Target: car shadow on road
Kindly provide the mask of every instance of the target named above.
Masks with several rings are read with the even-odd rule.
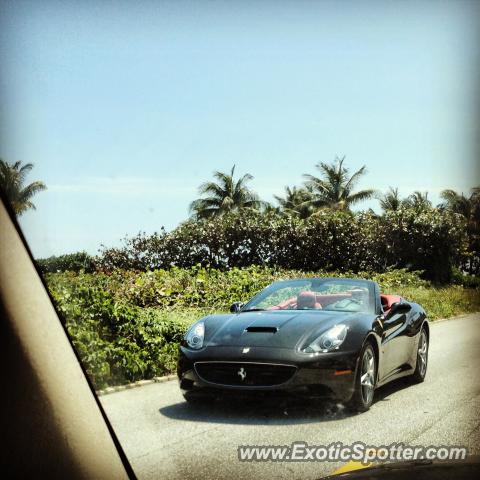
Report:
[[[404,389],[413,386],[411,381],[408,377],[405,377],[395,380],[394,380],[383,386],[379,388],[375,391],[375,396],[374,403],[387,401],[391,400],[388,397],[397,392]]]
[[[184,401],[160,408],[159,413],[167,418],[179,420],[210,423],[256,425],[279,425],[316,423],[341,420],[359,414],[348,409],[344,405],[327,400],[308,400],[270,397],[272,398],[246,399],[214,399],[197,404]],[[374,405],[389,401],[389,396],[412,385],[408,378],[401,378],[379,388],[375,393]]]
[[[171,419],[199,422],[229,424],[258,425],[281,425],[326,422],[346,418],[356,414],[346,409],[343,405],[323,400],[319,402],[277,399],[273,398],[268,400],[251,400],[247,401],[217,400],[202,404],[193,404],[182,402],[160,408],[159,413]]]

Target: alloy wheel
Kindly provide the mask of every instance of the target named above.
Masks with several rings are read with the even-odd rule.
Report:
[[[372,400],[374,392],[375,378],[375,359],[374,354],[371,347],[367,347],[364,352],[362,359],[361,370],[361,378],[360,378],[362,398],[365,404],[370,404]]]
[[[426,333],[423,329],[420,336],[418,351],[419,373],[421,377],[424,377],[426,372],[428,356],[428,343]]]

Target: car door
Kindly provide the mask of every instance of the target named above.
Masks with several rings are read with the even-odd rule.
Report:
[[[386,317],[383,322],[381,346],[382,350],[382,362],[380,366],[380,381],[395,373],[406,363],[409,356],[409,339],[407,335],[407,324],[408,312],[400,312]]]

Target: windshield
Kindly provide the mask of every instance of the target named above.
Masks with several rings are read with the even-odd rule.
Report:
[[[331,279],[315,279],[308,279],[276,282],[265,289],[244,306],[242,311],[263,310],[318,310],[374,313],[374,292],[371,283],[361,280]]]

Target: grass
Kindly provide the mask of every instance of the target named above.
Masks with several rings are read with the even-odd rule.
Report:
[[[420,304],[426,310],[428,318],[432,320],[447,318],[463,314],[480,312],[480,290],[476,289],[467,289],[460,286],[449,286],[447,287],[421,287],[411,288],[413,287],[398,288],[396,292],[406,299]]]

